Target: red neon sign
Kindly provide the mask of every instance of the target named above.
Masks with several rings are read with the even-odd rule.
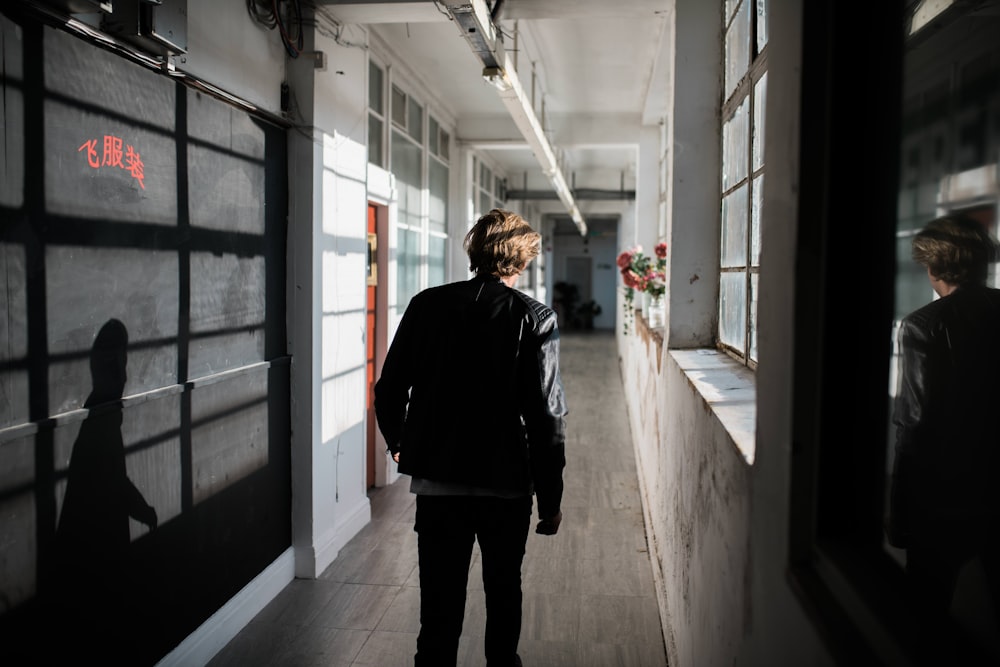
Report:
[[[138,152],[130,145],[126,145],[120,137],[105,135],[103,139],[102,153],[98,155],[98,139],[88,139],[78,148],[78,152],[85,152],[89,167],[96,169],[107,166],[116,167],[127,170],[133,178],[137,180],[141,188],[144,189],[144,165]]]

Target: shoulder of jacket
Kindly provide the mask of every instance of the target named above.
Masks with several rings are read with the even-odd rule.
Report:
[[[947,297],[936,299],[909,313],[901,321],[901,329],[912,335],[930,336],[944,322],[949,305]]]
[[[452,293],[463,288],[461,287],[467,283],[461,282],[452,282],[425,288],[411,297],[411,302],[424,302],[428,301],[432,302],[437,300],[449,298]]]
[[[519,290],[511,288],[512,293],[515,295],[515,299],[525,306],[526,312],[535,328],[548,328],[548,325],[555,326],[556,315],[553,309]]]

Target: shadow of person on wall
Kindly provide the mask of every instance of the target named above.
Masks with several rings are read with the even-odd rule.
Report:
[[[129,517],[134,518],[153,529],[157,527],[157,513],[127,476],[121,427],[123,422],[122,397],[125,383],[128,334],[124,323],[112,318],[99,331],[92,346],[90,361],[93,388],[84,405],[90,412],[82,424],[71,454],[67,485],[56,535],[56,554],[59,604],[57,612],[68,642],[62,650],[79,659],[89,656],[102,658],[127,648],[129,618],[128,597],[130,532]]]

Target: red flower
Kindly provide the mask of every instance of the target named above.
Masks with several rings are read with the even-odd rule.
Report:
[[[628,251],[623,251],[618,257],[616,262],[618,267],[621,269],[627,269],[632,261],[632,253]]]
[[[667,245],[664,241],[655,246],[654,251],[657,257],[661,259],[665,259],[667,255]]]

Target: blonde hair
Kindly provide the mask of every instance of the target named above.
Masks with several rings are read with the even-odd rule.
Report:
[[[521,272],[529,262],[540,253],[541,235],[532,228],[520,215],[501,209],[494,209],[480,218],[465,236],[464,247],[469,257],[471,270],[477,273],[491,274],[501,277],[513,276]]]
[[[914,238],[912,244],[912,258],[919,264],[927,268],[935,278],[954,285],[985,282],[988,272],[988,265],[997,259],[997,245],[983,225],[962,215],[951,215],[936,219],[927,224]]]

